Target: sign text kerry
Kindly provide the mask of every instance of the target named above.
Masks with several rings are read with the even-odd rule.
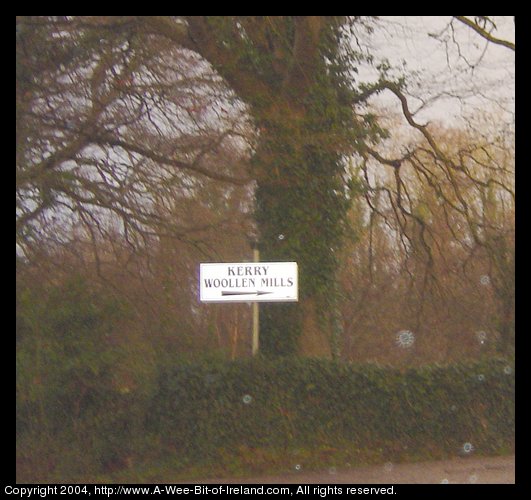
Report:
[[[200,301],[205,302],[265,302],[298,301],[298,270],[296,262],[259,262],[255,263],[200,263]]]

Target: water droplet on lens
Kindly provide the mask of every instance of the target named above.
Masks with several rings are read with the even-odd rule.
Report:
[[[474,449],[472,444],[468,442],[467,442],[463,444],[462,451],[467,454],[472,452],[473,450]]]
[[[294,467],[296,471],[300,471],[302,468],[300,464],[296,464],[295,467]]]
[[[333,475],[337,473],[337,469],[334,467],[330,467],[328,471],[329,473],[329,474]]]
[[[486,286],[490,284],[490,277],[487,275],[482,275],[480,278],[480,283],[482,286]]]
[[[250,404],[252,401],[252,397],[249,395],[244,395],[242,399],[243,403],[246,404]]]
[[[279,234],[278,237],[279,240],[283,240],[285,238],[284,234]]]
[[[509,366],[504,367],[504,370],[503,370],[506,375],[510,375],[512,372],[512,368]]]
[[[449,482],[447,478],[445,478],[441,480],[440,484],[449,484]]]
[[[414,344],[415,338],[414,334],[411,331],[407,330],[400,330],[396,335],[396,342],[398,346],[404,348],[408,348],[412,346]]]

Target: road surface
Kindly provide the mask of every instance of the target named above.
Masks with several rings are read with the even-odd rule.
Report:
[[[479,484],[515,484],[515,456],[504,456],[502,457],[466,457],[449,460],[403,464],[396,464],[388,463],[383,465],[362,467],[331,468],[320,472],[306,472],[301,465],[295,465],[293,472],[281,475],[246,478],[212,479],[197,482],[200,484],[316,484],[432,484],[437,483],[460,484],[474,483]]]

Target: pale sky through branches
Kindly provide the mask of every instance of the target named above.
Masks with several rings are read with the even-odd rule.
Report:
[[[471,116],[484,112],[494,114],[504,123],[510,125],[514,118],[515,94],[515,55],[513,50],[487,41],[469,27],[449,16],[380,16],[370,40],[370,51],[376,61],[388,59],[394,75],[406,74],[408,84],[407,88],[412,110],[419,110],[416,118],[420,121],[434,120],[455,125],[464,124]],[[514,43],[515,29],[513,16],[489,16],[495,24],[492,36]],[[398,108],[398,103],[387,92],[378,97],[378,102]],[[375,73],[368,70],[360,75],[363,79],[374,79]]]

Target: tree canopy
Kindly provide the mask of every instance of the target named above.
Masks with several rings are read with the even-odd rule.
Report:
[[[261,317],[263,353],[271,355],[299,354],[331,357],[342,335],[338,280],[342,251],[364,231],[352,221],[352,206],[365,199],[372,222],[380,217],[397,236],[407,255],[423,256],[426,280],[433,275],[442,233],[430,224],[433,203],[442,203],[441,213],[454,237],[460,240],[453,219],[462,217],[472,242],[469,254],[482,247],[506,284],[494,286],[506,296],[508,279],[507,224],[500,219],[498,206],[510,207],[514,200],[511,160],[497,154],[503,137],[475,138],[455,150],[446,146],[443,132],[419,120],[407,89],[412,76],[385,61],[374,60],[364,41],[381,26],[374,16],[18,16],[17,21],[17,157],[17,253],[29,262],[45,247],[59,248],[81,238],[91,242],[99,269],[105,259],[102,242],[122,241],[135,251],[172,240],[187,243],[207,259],[216,255],[215,235],[220,229],[233,237],[235,252],[243,256],[250,240],[257,240],[263,260],[297,260],[301,269],[301,302],[294,304],[264,306]],[[447,31],[454,36],[459,23],[490,44],[514,52],[515,43],[498,37],[493,17],[449,16]],[[393,129],[370,103],[380,95],[389,95],[398,105],[403,119],[417,139],[392,150]],[[372,66],[376,73],[371,82],[357,77],[362,67]],[[432,36],[448,43],[442,32]]]

